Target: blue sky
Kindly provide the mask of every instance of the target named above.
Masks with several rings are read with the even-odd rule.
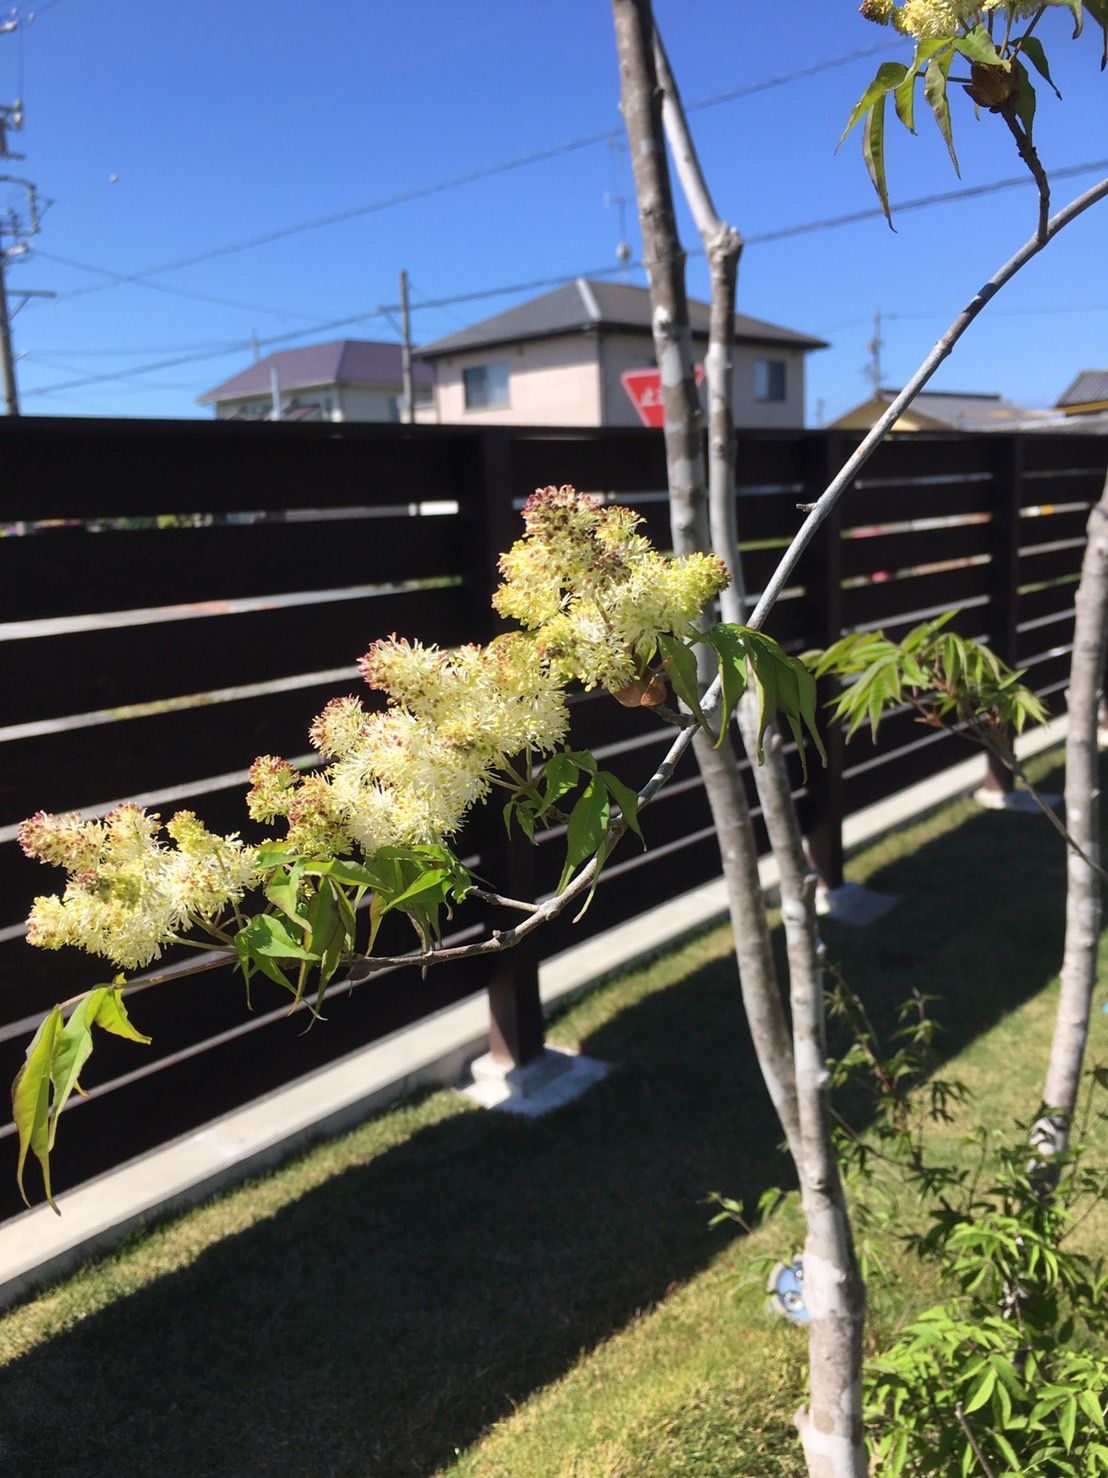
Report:
[[[633,192],[621,134],[610,10],[606,0],[393,0],[156,0],[44,0],[34,20],[0,39],[0,102],[24,93],[27,127],[9,142],[28,157],[6,169],[33,178],[52,203],[33,255],[9,266],[9,286],[55,290],[56,301],[28,303],[13,323],[25,414],[200,416],[194,397],[249,363],[251,334],[278,345],[339,336],[397,339],[396,323],[381,315],[332,330],[319,325],[397,303],[399,269],[409,269],[415,303],[613,266],[620,212],[603,199]],[[692,104],[877,46],[883,51],[692,112],[691,121],[720,210],[749,237],[874,206],[856,135],[834,152],[846,114],[882,60],[906,58],[893,35],[859,19],[853,0],[745,5],[736,0],[657,0],[656,10],[685,100]],[[834,347],[810,358],[808,415],[830,418],[866,397],[865,367],[874,311],[884,314],[883,382],[901,384],[973,289],[1033,231],[1034,191],[1023,187],[901,214],[896,235],[878,218],[747,247],[740,277],[739,310],[826,338]],[[1080,369],[1108,365],[1107,205],[1073,225],[989,310],[935,381],[937,388],[998,392],[1029,406],[1051,404]],[[1099,33],[1091,22],[1076,44],[1063,10],[1039,26],[1064,103],[1040,85],[1036,138],[1048,170],[1101,161],[1101,169],[1056,183],[1057,205],[1104,174],[1108,145],[1108,74],[1098,71]],[[1018,176],[1022,167],[998,119],[975,120],[967,98],[954,100],[961,183],[922,101],[916,138],[889,122],[889,172],[893,202]],[[605,138],[545,160],[166,272],[150,270],[597,135]],[[532,295],[520,292],[414,312],[414,336],[425,342]],[[704,265],[690,258],[689,291],[706,296]],[[0,208],[19,202],[13,187],[0,185]],[[681,214],[686,244],[698,244],[687,215]],[[638,258],[633,206],[626,231]]]

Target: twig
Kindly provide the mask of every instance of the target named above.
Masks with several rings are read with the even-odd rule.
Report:
[[[1014,138],[1021,158],[1033,176],[1039,196],[1039,212],[1037,239],[1044,244],[1048,238],[1050,195],[1049,181],[1037,152],[1032,142],[1030,132],[1022,126],[1009,105],[999,110]]]
[[[748,623],[751,627],[761,628],[808,546],[844,492],[904,411],[951,352],[962,335],[998,291],[1060,231],[1093,205],[1108,196],[1108,179],[1104,179],[1074,199],[1049,221],[1045,238],[1036,235],[986,282],[938,341],[920,366],[814,505],[767,584]]]
[[[534,903],[501,895],[491,891],[479,888],[471,888],[468,895],[495,906],[519,911],[529,914],[536,911],[540,906]]]
[[[955,1405],[955,1415],[986,1478],[995,1478],[993,1471],[985,1457],[970,1427],[965,1419],[962,1402],[958,1401]]]

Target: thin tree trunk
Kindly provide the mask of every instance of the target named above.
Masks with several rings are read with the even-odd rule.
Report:
[[[1070,681],[1067,693],[1067,734],[1065,750],[1065,817],[1067,831],[1085,856],[1067,846],[1066,928],[1059,1003],[1043,1095],[1043,1107],[1050,1111],[1034,1128],[1035,1145],[1049,1152],[1060,1152],[1068,1146],[1070,1125],[1076,1108],[1097,973],[1097,959],[1102,916],[1101,881],[1087,860],[1100,862],[1098,758],[1097,732],[1108,624],[1108,478],[1088,521],[1088,539],[1075,601],[1075,628]]]
[[[684,255],[677,237],[661,121],[661,99],[654,66],[652,13],[647,0],[612,0],[621,78],[621,106],[629,138],[643,239],[643,254],[650,281],[653,333],[663,395],[667,463],[674,548],[679,553],[709,547],[700,408],[696,393],[684,276]],[[726,743],[716,751],[704,735],[693,740],[719,840],[745,1009],[761,1071],[794,1156],[800,1144],[792,1049],[758,882],[757,855],[745,789],[733,752]]]
[[[810,1473],[855,1478],[866,1473],[862,1412],[862,1352],[866,1299],[833,1144],[826,1063],[823,975],[815,909],[815,880],[808,868],[779,734],[771,729],[766,734],[764,763],[753,770],[771,847],[778,864],[789,971],[800,1144],[796,1157],[807,1227],[803,1261],[809,1322],[810,1407],[796,1417]],[[746,616],[736,511],[732,371],[737,270],[743,243],[739,232],[719,217],[703,174],[664,47],[655,26],[654,56],[663,96],[663,120],[678,175],[702,240],[710,270],[711,304],[706,373],[709,410],[709,518],[714,549],[727,565],[733,581],[720,599],[723,618],[741,625]],[[748,756],[757,752],[757,717],[752,693],[746,696],[737,715]]]

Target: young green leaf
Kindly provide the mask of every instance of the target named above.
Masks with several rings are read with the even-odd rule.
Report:
[[[1044,47],[1038,37],[1032,35],[1023,38],[1019,45],[1020,55],[1026,57],[1053,90],[1060,101],[1062,96],[1051,75]],[[1108,9],[1108,0],[1106,0],[1106,9]]]
[[[639,802],[637,793],[608,771],[600,771],[597,778],[602,782],[619,809],[630,830],[645,844],[638,817]]]
[[[276,915],[260,914],[253,918],[235,938],[245,939],[252,956],[256,958],[296,959],[317,962],[319,958],[317,953],[304,949],[291,935],[280,919]]]
[[[924,95],[946,144],[956,174],[960,179],[960,169],[954,146],[951,116],[947,94],[948,75],[953,55],[952,51],[939,53],[930,60],[925,72]]]
[[[867,169],[878,195],[887,223],[893,228],[887,187],[884,140],[885,119],[884,114],[885,99],[883,95],[874,105],[869,114],[862,132],[863,154]]]
[[[152,1038],[138,1031],[131,1022],[123,1002],[122,988],[125,984],[124,977],[118,976],[112,987],[106,988],[99,999],[93,1024],[110,1033],[145,1045],[150,1044]]]
[[[836,147],[840,147],[852,129],[879,101],[883,103],[885,95],[896,88],[905,80],[908,70],[902,63],[889,62],[881,64],[874,79],[868,86],[852,110]]]
[[[13,1115],[19,1138],[19,1153],[17,1167],[17,1184],[25,1204],[30,1205],[24,1186],[24,1170],[28,1151],[33,1151],[41,1166],[47,1200],[53,1206],[49,1166],[49,1107],[51,1084],[51,1074],[56,1042],[62,1019],[60,1007],[54,1006],[40,1025],[27,1049],[25,1062],[15,1077],[12,1091]]]
[[[556,892],[561,893],[578,867],[600,850],[606,840],[610,816],[610,802],[607,786],[597,777],[593,777],[570,813],[567,831],[567,857]]]
[[[1028,71],[1016,62],[1019,90],[1016,97],[1015,110],[1029,141],[1032,135],[1033,126],[1036,109],[1036,95]]]
[[[730,623],[720,623],[707,631],[704,636],[717,653],[722,694],[722,703],[720,719],[720,735],[716,745],[722,744],[727,733],[731,716],[747,685],[747,647],[744,637],[746,628]]]
[[[663,663],[675,692],[706,731],[708,727],[700,704],[699,693],[698,668],[695,654],[687,644],[671,636],[663,635],[659,639],[659,648],[663,656]]]
[[[543,815],[547,815],[563,796],[569,793],[577,784],[584,767],[579,763],[576,755],[570,751],[563,751],[554,754],[545,766],[542,777],[544,785],[543,798]]]
[[[1006,72],[1009,68],[1009,62],[1001,57],[984,26],[978,25],[965,35],[953,39],[953,49],[972,62],[987,66],[997,67]]]

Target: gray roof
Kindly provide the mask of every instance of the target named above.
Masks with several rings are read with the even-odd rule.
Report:
[[[1057,407],[1062,408],[1087,404],[1095,404],[1108,401],[1108,369],[1082,371],[1056,402]]]
[[[600,330],[651,331],[651,301],[646,287],[578,278],[572,282],[426,345],[418,353],[426,359],[480,347]],[[735,315],[735,341],[812,350],[829,347],[825,341],[743,315]],[[709,304],[689,299],[689,314],[694,337],[707,337],[709,321]]]
[[[345,339],[274,352],[197,398],[200,405],[242,397],[270,394],[271,370],[276,367],[279,387],[283,393],[311,387],[338,384],[401,385],[401,345],[394,343]],[[413,362],[413,383],[421,385],[434,384],[434,375],[430,367]]]
[[[1013,429],[1014,425],[1034,417],[1035,413],[1019,406],[995,393],[924,391],[916,396],[909,409],[952,429],[967,430]],[[890,404],[900,392],[895,389],[882,387],[877,393],[877,399]]]

